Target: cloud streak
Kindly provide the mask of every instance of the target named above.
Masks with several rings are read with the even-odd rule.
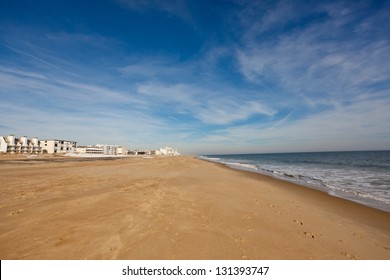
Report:
[[[157,103],[167,108],[172,108],[175,112],[183,114],[191,114],[191,116],[199,120],[204,124],[208,124],[223,125],[245,120],[255,115],[260,115],[273,116],[275,111],[258,101],[251,100],[246,102],[239,94],[232,93],[230,89],[220,88],[221,92],[217,91],[209,91],[208,89],[200,88],[195,85],[180,84],[168,86],[161,85],[143,85],[138,88],[138,92],[154,99],[156,104]]]
[[[367,149],[386,149],[387,145],[387,139],[390,135],[389,131],[390,127],[387,120],[388,116],[387,108],[390,104],[390,102],[385,103],[374,101],[362,102],[341,109],[314,114],[309,118],[287,121],[283,119],[265,124],[253,124],[237,126],[232,126],[219,131],[219,137],[211,137],[204,141],[209,141],[213,143],[230,143],[238,146],[239,152],[246,153],[250,152],[256,149],[263,152],[275,152],[318,151],[320,146],[324,151],[349,150],[361,149],[363,146]],[[370,130],[370,134],[366,133]]]
[[[5,43],[0,43],[4,46],[8,48],[13,51],[29,57],[52,68],[54,68],[61,71],[62,72],[76,77],[80,77],[80,76],[74,73],[68,71],[62,68],[57,65],[40,58],[30,53],[13,47]]]

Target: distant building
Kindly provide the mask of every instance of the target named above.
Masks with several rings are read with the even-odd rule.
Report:
[[[77,143],[76,141],[75,141],[52,139],[53,140],[41,140],[40,142],[40,146],[42,150],[42,153],[56,154],[63,153],[71,153],[75,152]]]
[[[129,155],[138,155],[138,150],[128,150],[127,153]]]
[[[160,148],[160,153],[161,155],[176,156],[177,156],[181,154],[177,151],[178,150],[170,147],[166,147],[164,148]]]
[[[151,153],[151,155],[158,155],[156,156],[160,155],[161,155],[161,154],[160,150],[152,150]]]
[[[124,146],[118,146],[117,149],[117,155],[127,155],[127,148]]]
[[[98,144],[95,146],[100,147],[103,149],[103,154],[108,155],[116,155],[116,150],[117,146],[111,145],[102,144]]]
[[[75,153],[81,154],[85,154],[86,152],[87,147],[85,146],[77,146],[75,150]]]
[[[103,154],[103,148],[94,146],[77,146],[75,152],[81,154]]]
[[[138,149],[134,150],[129,150],[128,149],[127,154],[132,155],[152,155],[161,156],[159,155],[166,156],[177,156],[181,154],[176,149],[169,147],[164,147],[166,148],[161,148],[158,150],[142,150]]]
[[[80,146],[76,147],[75,152],[81,154],[93,154],[114,155],[127,155],[127,150],[125,146],[110,145],[96,144],[98,145],[86,146]]]
[[[40,143],[39,139],[35,137],[28,139],[27,136],[23,136],[19,138],[16,138],[13,134],[5,137],[1,136],[0,137],[0,152],[13,154],[14,153],[20,153],[37,154],[41,152]]]

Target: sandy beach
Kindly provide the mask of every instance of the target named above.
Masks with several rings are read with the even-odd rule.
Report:
[[[378,210],[331,196],[321,192],[260,175],[231,169],[224,166],[190,157],[127,158],[115,159],[83,159],[59,157],[37,157],[33,158],[0,156],[0,259],[7,259],[229,259],[390,259],[390,213]]]

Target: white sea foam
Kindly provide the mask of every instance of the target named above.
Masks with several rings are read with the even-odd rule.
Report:
[[[210,157],[204,156],[200,156],[197,158],[203,159],[209,161],[217,162],[221,160],[220,158]]]
[[[257,171],[258,169],[256,165],[250,164],[241,163],[233,162],[229,162],[225,163],[226,165],[238,167],[238,168],[249,169]]]
[[[231,161],[225,160],[220,159],[222,158],[215,157],[199,156],[198,158],[209,161],[222,163],[222,164],[230,166],[234,168],[235,167],[239,168],[240,169],[245,169],[258,170],[257,166],[253,164],[243,163]]]

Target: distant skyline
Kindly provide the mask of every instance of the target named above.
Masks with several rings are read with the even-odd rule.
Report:
[[[33,1],[6,0],[0,3],[0,135],[8,135],[75,140],[80,145],[101,143],[126,146],[130,149],[155,149],[171,145],[185,154],[256,153],[279,152],[362,150],[390,150],[390,1],[252,1],[248,0],[194,1],[177,0]]]

